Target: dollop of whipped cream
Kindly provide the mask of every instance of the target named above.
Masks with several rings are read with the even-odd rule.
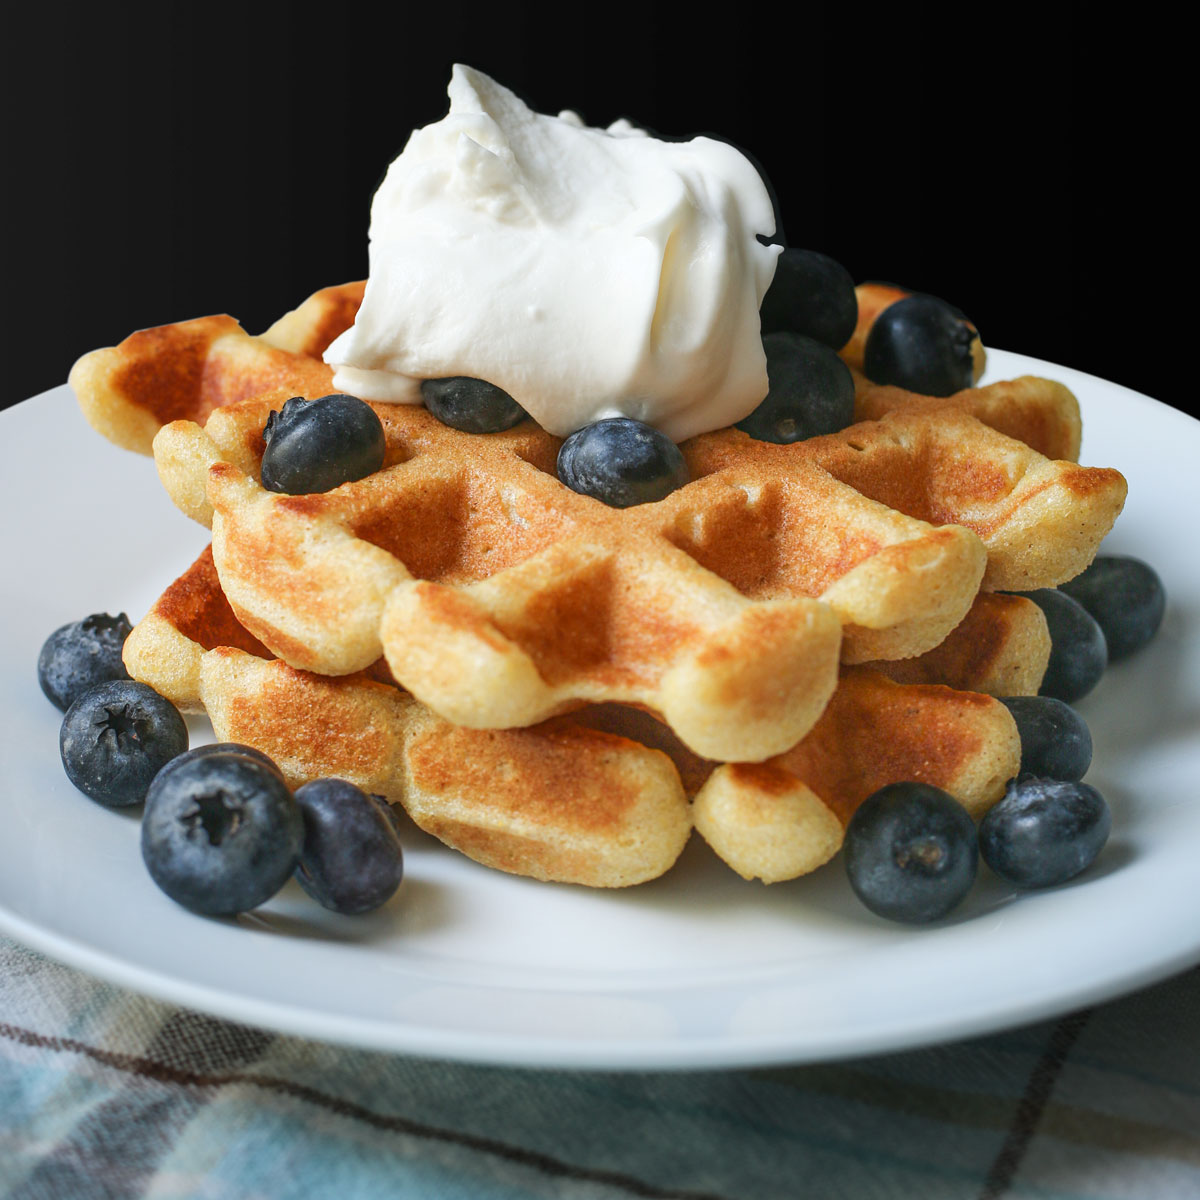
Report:
[[[654,426],[676,441],[731,424],[753,411],[769,390],[758,314],[781,248],[758,241],[775,233],[771,198],[755,166],[733,146],[713,138],[661,141],[621,120],[605,130],[588,127],[569,110],[556,117],[533,113],[517,96],[477,70],[456,64],[450,83],[448,116],[414,132],[376,191],[371,208],[368,283],[356,321],[325,352],[337,389],[373,401],[420,403],[420,380],[458,375],[484,379],[504,389],[549,432],[563,436],[604,417],[629,416]]]

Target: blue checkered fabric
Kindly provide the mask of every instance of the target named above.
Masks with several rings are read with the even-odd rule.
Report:
[[[658,1198],[682,1200],[874,1200],[1178,1198],[1200,1194],[1200,968],[1108,1005],[968,1042],[843,1063],[733,1071],[620,1073],[524,1070],[433,1061],[339,1047],[256,1030],[142,998],[0,939],[0,1195],[15,1200],[172,1197],[370,1200],[397,1197],[491,1200]]]

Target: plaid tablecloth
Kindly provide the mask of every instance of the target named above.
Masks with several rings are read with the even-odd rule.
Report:
[[[17,1200],[130,1197],[392,1198],[613,1198],[871,1200],[878,1198],[1168,1198],[1200,1197],[1200,968],[1108,1005],[974,1041],[837,1064],[701,1073],[536,1071],[456,1064],[347,1049],[251,1029],[139,997],[0,939],[0,1195]]]

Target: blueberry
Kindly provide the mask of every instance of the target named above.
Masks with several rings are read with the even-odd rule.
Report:
[[[855,387],[850,370],[834,351],[822,343],[799,334],[782,332],[770,334],[762,339],[766,354],[769,386],[768,395],[752,413],[736,424],[738,428],[760,440],[784,444],[823,434],[837,432],[854,422]]]
[[[845,865],[851,886],[861,901],[875,914],[906,923],[925,923],[940,918],[960,903],[972,886],[978,867],[977,831],[969,814],[952,796],[937,787],[915,782],[899,782],[882,787],[858,807],[847,828],[845,839]]]
[[[1079,780],[1086,774],[1091,761],[1093,746],[1088,725],[1069,704],[1049,696],[1020,696],[999,698],[1012,714],[1017,726],[1021,744],[1020,774],[1040,776],[1061,780]]]
[[[970,386],[973,381],[972,343],[979,335],[959,310],[934,296],[914,294],[891,304],[881,312],[868,333],[864,348],[864,372],[874,383],[893,385],[924,395],[947,396]]]
[[[422,381],[421,392],[426,408],[442,423],[464,432],[482,434],[497,432],[513,427],[529,415],[507,392],[484,380],[467,377],[450,377]]]
[[[38,679],[43,692],[64,713],[81,694],[99,683],[130,679],[122,660],[123,643],[133,629],[124,612],[115,617],[102,612],[58,628],[44,643],[38,656]]]
[[[270,757],[258,749],[238,743],[212,743],[190,749],[174,758],[163,767],[155,778],[155,784],[160,783],[164,776],[196,759],[219,754],[233,754],[251,758],[271,769],[283,780],[282,772]]]
[[[1108,659],[1105,637],[1099,625],[1078,602],[1057,589],[1045,588],[1021,594],[1037,603],[1046,617],[1051,641],[1051,653],[1039,694],[1072,703],[1088,694],[1097,685],[1105,670]]]
[[[764,335],[782,331],[795,332],[814,339],[835,350],[840,350],[854,333],[858,316],[858,305],[853,280],[848,271],[837,261],[817,251],[789,248],[784,250],[777,261],[775,273],[760,310],[761,330]]]
[[[1119,661],[1151,642],[1161,624],[1165,613],[1166,595],[1160,576],[1147,564],[1136,558],[1125,556],[1098,556],[1081,575],[1061,585],[1060,590],[1079,602],[1100,625],[1107,643],[1109,661]]]
[[[1111,812],[1100,792],[1082,782],[1023,778],[1010,783],[1003,799],[993,806],[981,823],[979,837],[982,856],[990,869],[1021,888],[1049,887],[1068,881],[1090,866],[1106,843],[1111,827]]]
[[[343,914],[361,914],[379,907],[397,891],[403,875],[403,859],[401,843],[387,802],[342,779],[324,779],[306,783],[294,795],[304,820],[305,833],[296,878],[305,891],[325,907]]]
[[[385,437],[381,421],[373,409],[359,398],[335,393],[310,401],[297,396],[286,401],[281,412],[271,411],[263,431],[266,446],[261,469],[262,486],[272,491],[293,495],[322,493],[381,469],[385,454]]]
[[[69,706],[60,729],[60,751],[64,767],[71,782],[88,796],[107,807],[125,807],[142,803],[158,770],[188,748],[188,729],[177,709],[147,685],[130,680],[118,680],[99,684],[82,694]]]
[[[617,417],[602,420],[577,430],[564,441],[558,454],[557,468],[559,478],[568,488],[620,508],[659,500],[688,482],[687,467],[677,446],[663,434],[647,425],[629,418]]]
[[[194,912],[209,915],[231,915],[255,908],[276,894],[294,872],[304,838],[304,823],[296,802],[276,770],[243,753],[231,752],[195,756],[156,778],[146,798],[141,841],[143,859],[155,883],[176,902]]]

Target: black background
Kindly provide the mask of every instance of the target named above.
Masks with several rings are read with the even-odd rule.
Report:
[[[1195,153],[1184,101],[1183,35],[1133,14],[1116,21],[1092,6],[738,6],[697,8],[389,7],[98,5],[49,3],[8,16],[0,81],[5,365],[0,403],[8,404],[62,382],[75,356],[143,327],[223,311],[256,333],[319,286],[365,275],[367,215],[374,185],[413,127],[441,118],[451,62],[464,61],[485,70],[546,113],[570,107],[597,126],[623,116],[665,134],[716,132],[747,148],[775,182],[788,243],[823,250],[844,262],[856,279],[880,278],[944,296],[969,314],[988,343],[1087,370],[1191,411],[1189,310],[1175,301],[1194,260],[1188,156]]]

